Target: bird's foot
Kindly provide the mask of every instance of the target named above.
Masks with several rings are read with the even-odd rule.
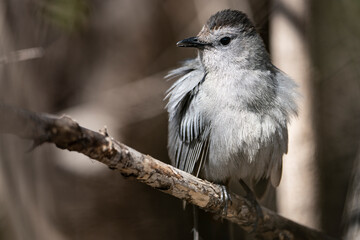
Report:
[[[231,195],[229,194],[225,185],[221,185],[222,191],[222,195],[221,197],[223,202],[222,217],[226,217],[227,216],[227,212],[229,204],[233,203],[232,202]]]

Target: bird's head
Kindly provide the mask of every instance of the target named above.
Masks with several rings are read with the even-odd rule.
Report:
[[[224,10],[212,15],[197,36],[185,39],[177,43],[177,46],[182,47],[194,47],[198,49],[200,56],[205,68],[209,71],[213,70],[216,71],[235,67],[240,68],[255,69],[263,65],[269,61],[269,57],[264,46],[264,43],[246,14],[236,10]]]

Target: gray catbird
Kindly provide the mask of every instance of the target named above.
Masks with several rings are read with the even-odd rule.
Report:
[[[252,189],[258,180],[270,180],[273,186],[278,186],[281,178],[282,168],[282,155],[287,152],[288,144],[288,136],[287,125],[291,116],[297,114],[297,86],[292,80],[272,64],[263,42],[252,23],[244,13],[234,10],[223,10],[211,16],[198,35],[178,42],[177,47],[193,47],[199,49],[197,58],[185,61],[181,67],[170,72],[167,77],[180,77],[168,91],[168,100],[167,109],[169,114],[168,137],[168,143],[169,155],[173,165],[185,171],[217,183],[225,183],[232,179],[240,180],[246,183]]]
[[[291,115],[295,115],[297,111],[296,99],[298,95],[296,84],[287,76],[272,64],[263,42],[253,25],[244,13],[234,10],[223,10],[210,17],[198,36],[185,39],[176,44],[180,47],[194,47],[198,49],[198,54],[197,58],[185,61],[183,66],[170,72],[167,77],[181,76],[168,91],[168,100],[167,108],[169,115],[169,128],[168,143],[169,155],[173,165],[185,171],[215,182],[225,182],[230,178],[242,179],[251,185],[262,178],[271,180],[272,186],[276,186],[280,183],[282,168],[282,155],[287,152],[288,140],[287,124]]]

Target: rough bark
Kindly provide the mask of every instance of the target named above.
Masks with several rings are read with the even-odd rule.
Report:
[[[161,191],[198,206],[204,210],[214,213],[239,225],[248,232],[252,232],[258,239],[334,239],[318,231],[308,228],[278,215],[274,212],[262,207],[264,217],[258,221],[256,208],[252,202],[241,196],[229,192],[231,199],[224,213],[225,204],[222,187],[201,179],[139,152],[111,138],[106,131],[96,132],[84,128],[67,116],[58,117],[45,114],[39,114],[28,111],[0,105],[0,133],[14,134],[20,137],[34,140],[34,148],[46,142],[53,143],[59,148],[82,153],[89,157],[105,164],[111,169],[119,171],[122,175],[133,178]]]

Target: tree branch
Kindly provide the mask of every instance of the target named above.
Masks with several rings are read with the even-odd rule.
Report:
[[[24,138],[34,140],[34,147],[46,142],[53,143],[59,148],[82,153],[93,159],[98,160],[127,177],[132,177],[156,189],[198,206],[204,210],[214,213],[240,226],[248,232],[252,232],[257,220],[255,206],[245,198],[230,192],[231,200],[224,215],[223,211],[224,203],[221,186],[208,182],[155,159],[150,156],[142,154],[135,150],[123,144],[118,142],[108,135],[106,131],[96,132],[84,128],[67,116],[59,117],[43,114],[39,114],[24,110],[14,108],[0,104],[0,133],[9,133]],[[323,239],[327,240],[334,239],[318,231],[306,227],[278,215],[274,212],[262,207],[264,218],[258,222],[255,234],[263,239]]]

